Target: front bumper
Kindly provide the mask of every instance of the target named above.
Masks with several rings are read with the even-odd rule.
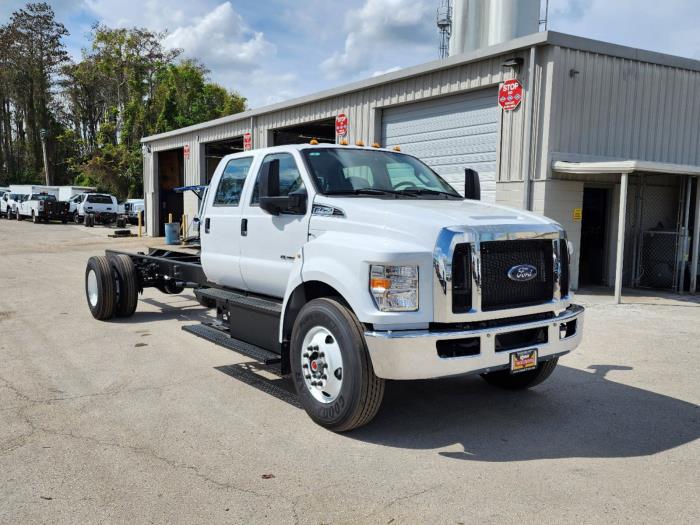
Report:
[[[568,309],[553,318],[537,321],[464,331],[448,331],[438,332],[426,330],[386,331],[366,331],[365,337],[375,373],[379,377],[387,379],[425,379],[472,373],[481,373],[507,368],[509,364],[509,356],[512,352],[537,347],[539,360],[544,361],[563,355],[575,349],[581,341],[583,330],[584,307],[572,304]],[[495,343],[496,335],[541,327],[547,327],[547,342],[497,352]],[[437,345],[438,341],[469,338],[479,338],[479,353],[475,355],[445,358],[438,356]],[[575,321],[575,333],[563,339],[560,334],[560,325]]]

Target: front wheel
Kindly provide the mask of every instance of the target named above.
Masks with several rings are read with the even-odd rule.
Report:
[[[40,221],[38,217],[33,210],[31,216],[32,221],[34,224],[38,224]]]
[[[490,384],[508,390],[521,390],[533,387],[543,382],[552,374],[558,363],[558,357],[553,359],[539,363],[538,367],[534,370],[523,372],[516,374],[512,374],[507,370],[493,372],[482,374],[481,377]]]
[[[385,381],[375,375],[365,342],[361,325],[353,313],[338,301],[330,298],[320,298],[310,302],[303,307],[295,321],[290,346],[290,361],[295,387],[301,402],[309,416],[319,425],[336,432],[348,431],[366,424],[373,419],[380,407],[384,392]]]

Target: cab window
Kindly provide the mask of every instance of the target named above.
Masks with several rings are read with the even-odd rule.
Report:
[[[218,184],[213,204],[215,206],[238,206],[240,201],[241,194],[245,180],[253,160],[253,156],[244,158],[232,159],[226,166]]]
[[[287,153],[279,153],[266,156],[258,173],[258,178],[256,181],[251,201],[251,205],[259,205],[259,178],[264,167],[271,162],[275,160],[279,160],[280,192],[280,196],[286,196],[290,193],[300,190],[304,188],[304,184],[295,160],[291,154]]]

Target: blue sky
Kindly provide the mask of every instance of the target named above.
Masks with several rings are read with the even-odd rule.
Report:
[[[99,22],[112,26],[139,26],[167,32],[166,45],[184,48],[184,55],[199,58],[211,71],[211,78],[228,88],[237,90],[249,99],[249,106],[255,107],[303,95],[384,72],[437,59],[438,43],[434,20],[439,0],[198,0],[55,0],[50,3],[71,34],[67,41],[70,52],[76,58],[88,43],[87,34],[92,23]],[[550,0],[549,29],[652,50],[700,59],[700,31],[696,0]],[[19,0],[1,0],[0,5],[0,23],[7,22],[12,11],[26,3]]]

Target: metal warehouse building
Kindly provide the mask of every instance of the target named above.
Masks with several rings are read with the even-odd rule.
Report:
[[[244,149],[244,136],[256,148],[309,141],[336,142],[335,119],[341,113],[348,117],[348,141],[379,142],[384,148],[400,144],[402,151],[416,155],[460,189],[465,166],[480,172],[484,200],[535,211],[555,219],[565,227],[574,246],[572,286],[615,286],[618,293],[623,286],[695,291],[698,255],[700,155],[700,61],[667,55],[551,32],[540,33],[296,99],[143,139],[147,233],[160,236],[168,214],[196,216],[197,197],[172,192],[172,187],[208,183],[221,156]],[[522,104],[514,111],[505,111],[498,105],[498,90],[504,81],[517,78],[523,86]]]

